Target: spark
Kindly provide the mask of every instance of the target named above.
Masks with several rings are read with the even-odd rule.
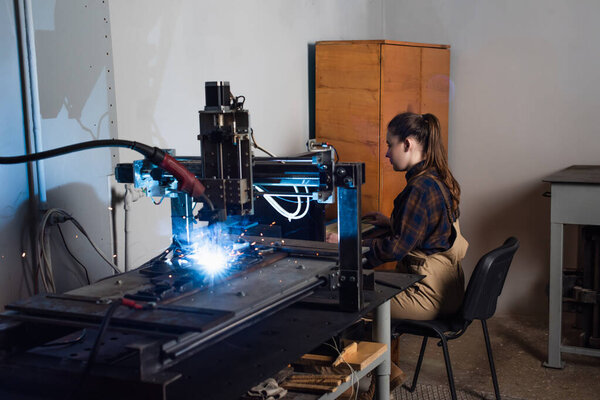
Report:
[[[27,257],[26,256],[26,252],[23,252],[21,256],[23,258]]]
[[[204,244],[197,245],[195,251],[189,256],[194,262],[194,266],[204,273],[211,277],[215,277],[226,272],[228,265],[229,258],[228,255],[223,248],[213,243],[202,243]]]
[[[110,211],[114,210],[113,209],[113,208],[109,206],[108,209]]]
[[[116,258],[117,256],[117,254],[113,254],[113,256],[111,257]]]
[[[76,239],[78,239],[78,235],[76,233],[75,238]]]
[[[250,245],[246,242],[237,242],[226,239],[220,226],[217,224],[201,230],[195,234],[192,243],[183,249],[186,256],[190,263],[190,267],[211,278],[216,278],[221,277],[227,274],[238,256],[242,255],[242,249]]]

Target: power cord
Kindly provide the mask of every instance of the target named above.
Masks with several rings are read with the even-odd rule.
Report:
[[[93,346],[78,383],[72,392],[66,398],[70,399],[81,390],[85,381],[89,375],[98,355],[99,350],[103,343],[103,339],[105,336],[113,316],[118,307],[121,305],[136,310],[144,310],[156,307],[156,303],[147,303],[144,305],[138,303],[130,299],[122,298],[111,302],[106,312],[102,319],[98,333],[94,342]]]
[[[310,206],[310,201],[309,197],[306,201],[306,206],[303,212],[300,212],[302,206],[301,197],[297,195],[297,207],[294,212],[290,212],[286,210],[272,197],[279,197],[274,195],[269,195],[264,189],[259,186],[255,186],[256,190],[262,193],[264,193],[263,198],[281,215],[286,218],[290,221],[300,219],[306,216],[309,210]],[[294,185],[294,190],[298,193],[298,188]],[[308,188],[304,187],[307,193],[309,192]]]
[[[252,128],[250,130],[250,135],[252,140],[252,144],[256,149],[260,150],[266,154],[272,157],[276,157],[277,156],[260,146],[256,141],[254,137],[254,132]]]
[[[107,256],[100,250],[80,223],[65,210],[57,208],[51,208],[43,216],[40,225],[38,237],[38,247],[40,250],[37,255],[38,259],[38,268],[35,273],[34,278],[35,283],[40,278],[46,292],[51,293],[56,292],[52,264],[46,248],[45,238],[46,234],[46,229],[52,216],[56,216],[52,222],[57,224],[69,221],[74,224],[77,229],[81,232],[101,258],[113,269],[115,273],[120,274],[121,272]],[[86,276],[89,282],[89,275],[85,266]],[[67,246],[68,252],[74,257],[70,251]],[[80,265],[84,265],[78,261]]]
[[[264,198],[278,213],[286,218],[290,221],[303,218],[308,213],[310,206],[310,198],[308,198],[306,202],[306,206],[305,210],[301,214],[301,198],[299,195],[297,198],[297,208],[295,212],[291,213],[284,209],[273,197],[280,197],[264,194]],[[276,157],[276,155],[260,146],[256,141],[254,136],[254,132],[251,127],[250,132],[253,147],[263,152],[272,157]],[[259,192],[263,193],[267,192],[264,189],[258,186],[254,186]],[[294,185],[294,189],[298,194],[298,188]],[[307,187],[305,187],[307,194],[309,191]]]
[[[59,224],[57,226],[59,233],[61,237],[66,250],[71,257],[77,262],[84,271],[86,276],[87,284],[91,284],[90,278],[89,277],[89,273],[87,269],[71,251],[66,241],[65,237]]]
[[[117,308],[123,303],[119,300],[111,303],[107,311],[102,320],[97,337],[96,338],[88,359],[86,363],[81,377],[73,392],[71,392],[67,399],[72,399],[74,395],[80,391],[85,381],[89,375],[96,358],[103,339],[105,335],[112,317]]]

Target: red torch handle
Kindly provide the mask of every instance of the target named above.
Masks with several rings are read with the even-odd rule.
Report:
[[[193,173],[192,173],[180,163],[168,154],[165,154],[164,158],[159,166],[172,174],[179,181],[178,189],[187,193],[193,197],[199,197],[204,193],[205,189],[204,185],[197,179]]]

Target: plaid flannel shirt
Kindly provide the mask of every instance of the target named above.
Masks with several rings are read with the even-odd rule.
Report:
[[[419,174],[422,170],[424,162],[421,162],[410,169],[406,174],[407,185],[394,201],[394,207],[391,217],[391,230],[389,235],[377,239],[365,240],[364,244],[370,248],[366,256],[370,266],[376,266],[385,262],[399,261],[411,251],[417,249],[428,255],[448,250],[451,246],[449,242],[452,228],[448,215],[447,207],[444,195],[436,182],[438,176],[436,171],[429,170]],[[446,191],[446,195],[449,201],[451,196],[445,185],[438,180],[441,187]],[[458,214],[451,219],[456,220]]]

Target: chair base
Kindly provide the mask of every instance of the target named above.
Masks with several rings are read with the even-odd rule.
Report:
[[[436,336],[432,336],[440,339],[439,345],[442,347],[450,392],[452,400],[456,400],[457,398],[455,385],[451,363],[448,348],[448,342],[449,338],[442,332],[440,332],[436,329],[427,332],[423,332],[423,339],[417,364],[415,370],[411,386],[409,387],[404,387],[410,392],[414,392],[416,388],[429,336],[427,334],[435,331]],[[501,400],[498,382],[497,379],[489,335],[486,322],[485,320],[481,320],[484,337],[486,345],[486,349],[487,353],[494,390],[496,400]],[[450,336],[450,340],[456,338],[456,336]],[[416,334],[415,332],[411,332],[409,333]]]

